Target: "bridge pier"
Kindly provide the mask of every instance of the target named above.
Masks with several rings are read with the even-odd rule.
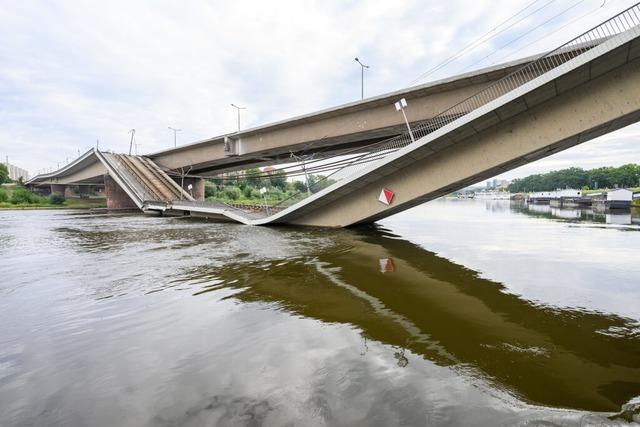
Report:
[[[104,175],[105,191],[107,202],[107,208],[112,209],[122,209],[139,208],[135,203],[109,174]]]
[[[50,194],[53,195],[60,195],[65,196],[65,191],[66,193],[67,186],[63,184],[50,184]]]
[[[74,190],[74,186],[68,185],[66,187],[65,185],[64,196],[66,198],[73,198],[77,197],[77,196]]]
[[[78,188],[78,194],[80,198],[87,197],[92,193],[92,186],[90,185],[79,185]]]
[[[181,177],[173,178],[179,186],[183,183],[182,187],[186,192],[191,194],[194,199],[199,201],[203,201],[204,199],[205,182],[203,178],[188,177],[184,177],[184,182]],[[190,185],[192,185],[192,189],[190,191],[188,187]]]

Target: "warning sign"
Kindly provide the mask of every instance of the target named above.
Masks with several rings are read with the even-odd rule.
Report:
[[[393,192],[385,188],[383,188],[379,196],[378,200],[386,205],[390,205],[393,200],[394,196]]]

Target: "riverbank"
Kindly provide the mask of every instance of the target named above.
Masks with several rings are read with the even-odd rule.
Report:
[[[107,208],[106,199],[66,199],[62,204],[40,203],[33,204],[25,203],[14,204],[9,202],[0,203],[0,210],[47,210],[70,209],[82,209]]]
[[[44,209],[81,209],[102,208],[107,206],[106,198],[102,197],[72,197],[66,198],[61,194],[53,194],[49,196],[38,194],[18,184],[5,184],[0,187],[0,210],[21,210]]]

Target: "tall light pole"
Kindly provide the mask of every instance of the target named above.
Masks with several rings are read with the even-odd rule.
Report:
[[[299,156],[294,154],[293,152],[290,152],[290,157],[295,159],[298,164],[301,165],[302,170],[304,174],[308,197],[312,195],[309,182],[309,177],[306,168],[305,162],[308,160],[312,160],[315,155],[315,153],[308,155]]]
[[[134,143],[135,129],[131,129],[128,133],[132,134],[131,135],[130,145],[129,150],[129,155],[133,154],[132,153],[133,145]]]
[[[403,98],[394,104],[397,111],[401,111],[408,130],[412,142],[415,142],[415,140],[411,129],[405,112],[404,109],[408,106],[407,102],[405,98]]]
[[[360,61],[358,57],[355,57],[354,59],[361,67],[361,99],[365,98],[364,97],[364,69],[367,68],[367,69],[371,67],[369,66],[364,64]]]
[[[232,103],[231,106],[237,109],[237,114],[238,128],[238,132],[240,132],[241,127],[240,114],[240,110],[246,109],[246,107],[240,107]]]
[[[174,134],[174,148],[177,147],[177,132],[183,131],[180,129],[176,129],[170,126],[168,126],[168,129],[172,130]]]

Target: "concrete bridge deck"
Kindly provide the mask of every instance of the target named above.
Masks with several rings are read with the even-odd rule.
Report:
[[[172,200],[165,203],[166,209],[257,225],[282,223],[323,226],[344,226],[377,220],[508,170],[592,139],[640,120],[640,6],[636,5],[549,53],[522,64],[509,74],[493,82],[482,82],[480,90],[447,106],[412,130],[415,137],[405,134],[356,147],[349,160],[333,174],[336,182],[302,200],[292,200],[292,206],[278,205],[262,212],[249,212],[219,204],[211,205]],[[203,142],[153,155],[149,158],[165,170],[187,162],[205,170],[223,170],[236,157],[217,151],[221,145]],[[337,110],[320,119],[329,130],[332,120],[352,121],[351,128],[364,129],[364,122],[356,120],[349,112],[337,117]],[[267,130],[290,144],[293,131],[290,124],[273,124]],[[252,136],[266,148],[271,141],[261,128],[240,136],[240,147]],[[309,126],[308,131],[296,130],[298,137],[306,133],[319,136],[317,125],[301,120],[297,126]],[[393,193],[392,199],[382,204],[379,198],[382,189]],[[348,128],[334,123],[338,133]],[[185,153],[198,154],[197,163]],[[265,157],[264,161],[279,162],[275,157]],[[255,162],[255,151],[245,159]],[[371,114],[375,116],[377,109],[372,107]],[[377,117],[382,124],[386,123],[382,117]],[[89,161],[83,158],[78,164]]]

